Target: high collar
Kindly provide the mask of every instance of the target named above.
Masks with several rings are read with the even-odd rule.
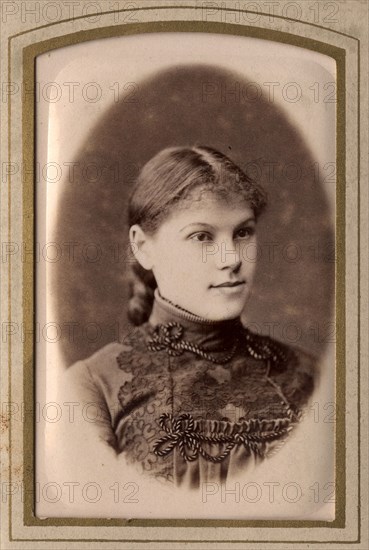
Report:
[[[228,349],[233,344],[238,331],[242,326],[239,316],[235,319],[219,321],[214,321],[206,319],[191,313],[162,297],[157,289],[155,289],[153,308],[149,320],[150,325],[155,326],[172,322],[176,322],[184,328],[183,338],[205,348],[209,351],[219,351],[223,352]]]

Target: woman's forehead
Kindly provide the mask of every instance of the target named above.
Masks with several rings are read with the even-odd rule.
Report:
[[[190,211],[219,211],[236,210],[234,209],[246,210],[251,209],[251,206],[244,196],[232,192],[220,195],[208,191],[204,191],[199,193],[195,192],[178,202],[178,206],[183,210]]]
[[[250,205],[242,198],[238,201],[234,200],[225,200],[212,196],[204,197],[199,200],[186,200],[186,206],[182,203],[179,208],[174,209],[168,221],[177,225],[195,223],[201,223],[219,227],[225,225],[236,225],[246,220],[254,218],[254,213]]]

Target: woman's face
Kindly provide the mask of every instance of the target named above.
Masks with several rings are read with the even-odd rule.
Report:
[[[206,319],[217,320],[231,319],[240,315],[249,296],[255,268],[256,249],[255,218],[253,211],[246,203],[238,202],[227,203],[209,195],[204,195],[201,200],[188,202],[188,208],[177,207],[160,226],[153,236],[147,237],[146,248],[158,286],[161,295],[189,311]]]

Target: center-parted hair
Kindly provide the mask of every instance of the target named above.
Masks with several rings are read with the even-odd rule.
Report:
[[[253,210],[256,220],[266,206],[266,194],[262,187],[255,183],[245,172],[226,156],[214,149],[206,146],[194,146],[192,147],[172,147],[163,149],[148,161],[141,170],[135,183],[129,200],[128,217],[129,226],[137,224],[148,234],[154,234],[164,220],[185,201],[200,200],[202,196],[211,194],[223,202],[244,201]],[[147,321],[151,313],[154,297],[154,291],[157,285],[152,271],[145,270],[138,262],[134,262],[131,267],[130,288],[130,299],[128,307],[128,317],[133,324],[139,325]]]

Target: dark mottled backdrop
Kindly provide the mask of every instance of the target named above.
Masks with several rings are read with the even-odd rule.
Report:
[[[252,297],[248,304],[247,319],[253,329],[298,345],[319,354],[334,336],[331,327],[334,288],[333,235],[330,210],[322,183],[317,177],[313,159],[303,138],[276,105],[265,98],[255,98],[255,88],[233,73],[207,66],[181,66],[161,73],[143,83],[110,109],[90,134],[81,150],[76,153],[74,178],[66,184],[58,213],[56,237],[59,243],[74,243],[74,261],[69,254],[63,254],[62,261],[53,264],[53,282],[57,302],[57,320],[63,329],[62,350],[67,364],[87,356],[106,343],[117,338],[118,331],[127,325],[125,314],[127,299],[126,275],[128,258],[127,253],[126,198],[139,168],[160,149],[171,145],[206,144],[222,151],[260,180],[269,193],[269,207],[259,224],[260,251]],[[235,82],[240,83],[235,95],[223,93],[235,89]]]

